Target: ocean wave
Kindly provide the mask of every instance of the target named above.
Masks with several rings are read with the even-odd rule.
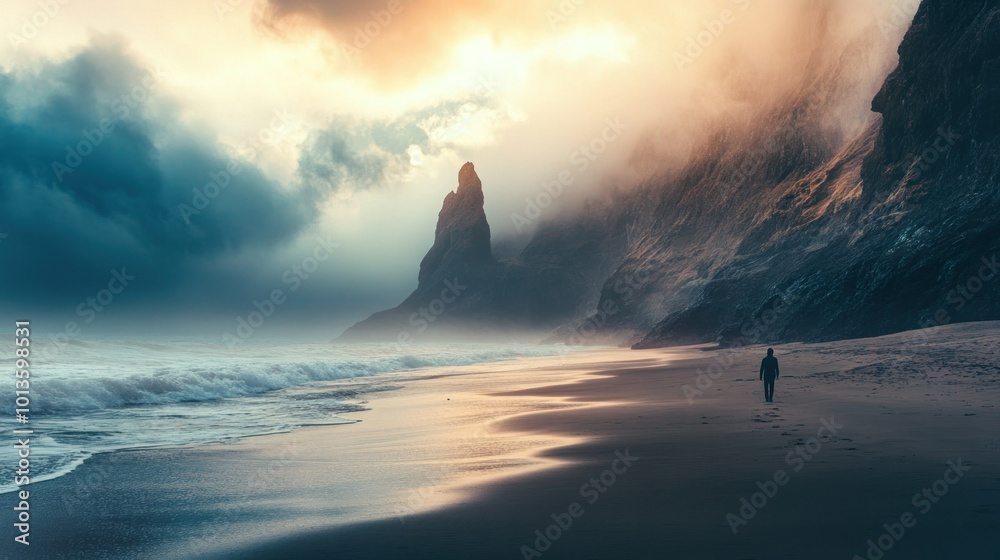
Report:
[[[104,372],[89,363],[84,374],[72,371],[73,365],[65,366],[53,376],[48,372],[32,384],[32,414],[43,415],[121,408],[131,406],[210,401],[228,398],[247,397],[311,383],[368,376],[427,367],[460,366],[546,353],[509,349],[464,353],[401,354],[396,356],[362,356],[356,351],[344,356],[295,362],[290,359],[248,360],[227,356],[204,356],[197,361],[150,367],[138,373],[133,372],[142,368],[131,361],[115,366],[113,356],[104,356],[108,363]],[[3,403],[0,407],[6,415],[13,414],[13,403]]]

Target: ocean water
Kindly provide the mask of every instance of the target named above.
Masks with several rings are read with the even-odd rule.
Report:
[[[46,348],[44,340],[33,344],[34,355],[43,357],[32,361],[30,419],[28,426],[15,423],[13,393],[0,401],[3,431],[10,442],[0,454],[0,493],[12,492],[17,460],[12,429],[31,428],[31,481],[38,482],[67,474],[95,453],[155,446],[180,446],[229,441],[250,436],[281,432],[308,425],[351,423],[341,414],[365,409],[366,394],[398,388],[412,370],[427,367],[455,366],[564,353],[567,349],[555,346],[458,344],[416,345],[400,350],[382,345],[259,342],[231,350],[225,344],[181,339],[135,340],[112,339],[86,342],[76,341],[59,348]]]

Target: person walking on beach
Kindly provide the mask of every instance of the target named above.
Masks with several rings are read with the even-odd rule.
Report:
[[[767,356],[763,358],[760,368],[760,378],[764,383],[765,402],[773,402],[774,387],[775,381],[779,375],[778,359],[774,357],[772,348],[768,348],[767,352]]]

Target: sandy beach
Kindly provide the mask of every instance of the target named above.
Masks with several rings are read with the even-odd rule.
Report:
[[[427,1],[385,0],[12,1],[5,2],[7,46],[0,49],[0,330],[6,389],[0,395],[0,524],[2,560],[1000,560],[1000,0]]]
[[[1000,323],[972,323],[871,339],[775,346],[782,367],[774,403],[764,403],[757,369],[764,347],[713,350],[696,347],[639,351],[608,349],[494,364],[412,372],[398,390],[368,395],[369,410],[346,415],[357,424],[313,427],[221,445],[123,452],[97,456],[66,477],[31,486],[33,522],[31,558],[376,558],[380,559],[551,558],[595,559],[658,558],[711,559],[996,558],[1000,552],[1000,438],[997,434],[1000,375],[996,353]],[[911,352],[918,335],[920,352]]]

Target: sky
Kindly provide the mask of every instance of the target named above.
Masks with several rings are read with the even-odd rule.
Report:
[[[522,243],[542,221],[612,188],[632,187],[682,164],[705,129],[794,89],[813,49],[866,36],[888,61],[916,7],[914,0],[781,1],[777,0],[654,1],[348,0],[183,0],[167,3],[118,0],[7,0],[0,33],[0,314],[42,320],[44,329],[62,330],[72,321],[88,334],[111,330],[223,333],[280,289],[284,297],[260,333],[306,331],[325,339],[377,310],[395,305],[415,287],[418,263],[432,242],[437,213],[463,162],[473,161],[484,185],[486,210],[496,242]],[[573,180],[538,220],[518,220],[528,203],[564,170]],[[867,118],[871,92],[863,90],[838,115],[848,134]],[[889,67],[871,64],[857,71],[871,73],[874,86]]]

